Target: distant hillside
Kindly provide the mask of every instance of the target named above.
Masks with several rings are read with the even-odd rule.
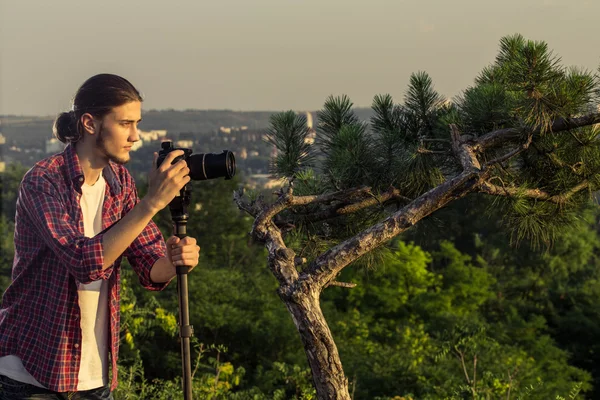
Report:
[[[149,110],[142,113],[143,121],[140,126],[142,130],[165,129],[171,133],[186,133],[190,132],[202,134],[214,132],[221,127],[236,127],[245,126],[254,130],[267,128],[269,124],[269,117],[277,111],[255,111],[249,112],[226,110]],[[52,125],[54,120],[53,116],[36,117],[10,116],[0,116],[0,132],[6,137],[8,145],[16,145],[26,148],[43,148],[45,140],[52,137]],[[364,120],[368,120],[372,113],[371,109],[358,107],[355,111],[358,117]],[[314,126],[318,123],[316,112],[312,111]]]

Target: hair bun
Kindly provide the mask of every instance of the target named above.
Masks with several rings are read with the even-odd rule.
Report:
[[[79,138],[79,134],[77,128],[77,123],[74,110],[67,112],[63,112],[59,114],[54,123],[53,132],[57,139],[64,143],[72,142],[76,142]]]

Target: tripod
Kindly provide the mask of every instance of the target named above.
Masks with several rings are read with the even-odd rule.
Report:
[[[192,400],[190,338],[193,334],[193,326],[190,325],[189,316],[188,279],[189,267],[185,266],[176,266],[178,295],[179,301],[179,334],[181,341],[183,379],[182,383],[184,396],[184,400]],[[175,197],[169,205],[169,207],[174,225],[174,233],[178,238],[183,239],[186,235],[186,230],[188,218],[187,208],[190,200],[190,191],[186,185],[180,190],[180,196]]]

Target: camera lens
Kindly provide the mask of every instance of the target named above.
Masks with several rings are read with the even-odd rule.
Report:
[[[209,153],[200,153],[191,155],[188,160],[188,165],[190,169],[190,178],[193,180],[204,180],[222,177],[226,179],[230,179],[234,176],[236,171],[235,158],[232,152],[225,149],[221,154]]]

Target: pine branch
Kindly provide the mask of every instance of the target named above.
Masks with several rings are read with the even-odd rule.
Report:
[[[504,142],[515,140],[521,137],[524,132],[530,135],[535,135],[540,133],[543,127],[537,127],[525,132],[523,128],[509,128],[496,130],[485,134],[474,140],[474,149],[479,152],[498,145]],[[554,121],[551,125],[549,132],[560,132],[581,127],[600,123],[600,113],[594,113],[574,118],[560,118]]]
[[[531,144],[533,139],[533,135],[529,134],[526,142],[522,145],[516,148],[504,155],[485,163],[482,169],[486,169],[495,164],[501,163],[515,156],[528,149]]]

